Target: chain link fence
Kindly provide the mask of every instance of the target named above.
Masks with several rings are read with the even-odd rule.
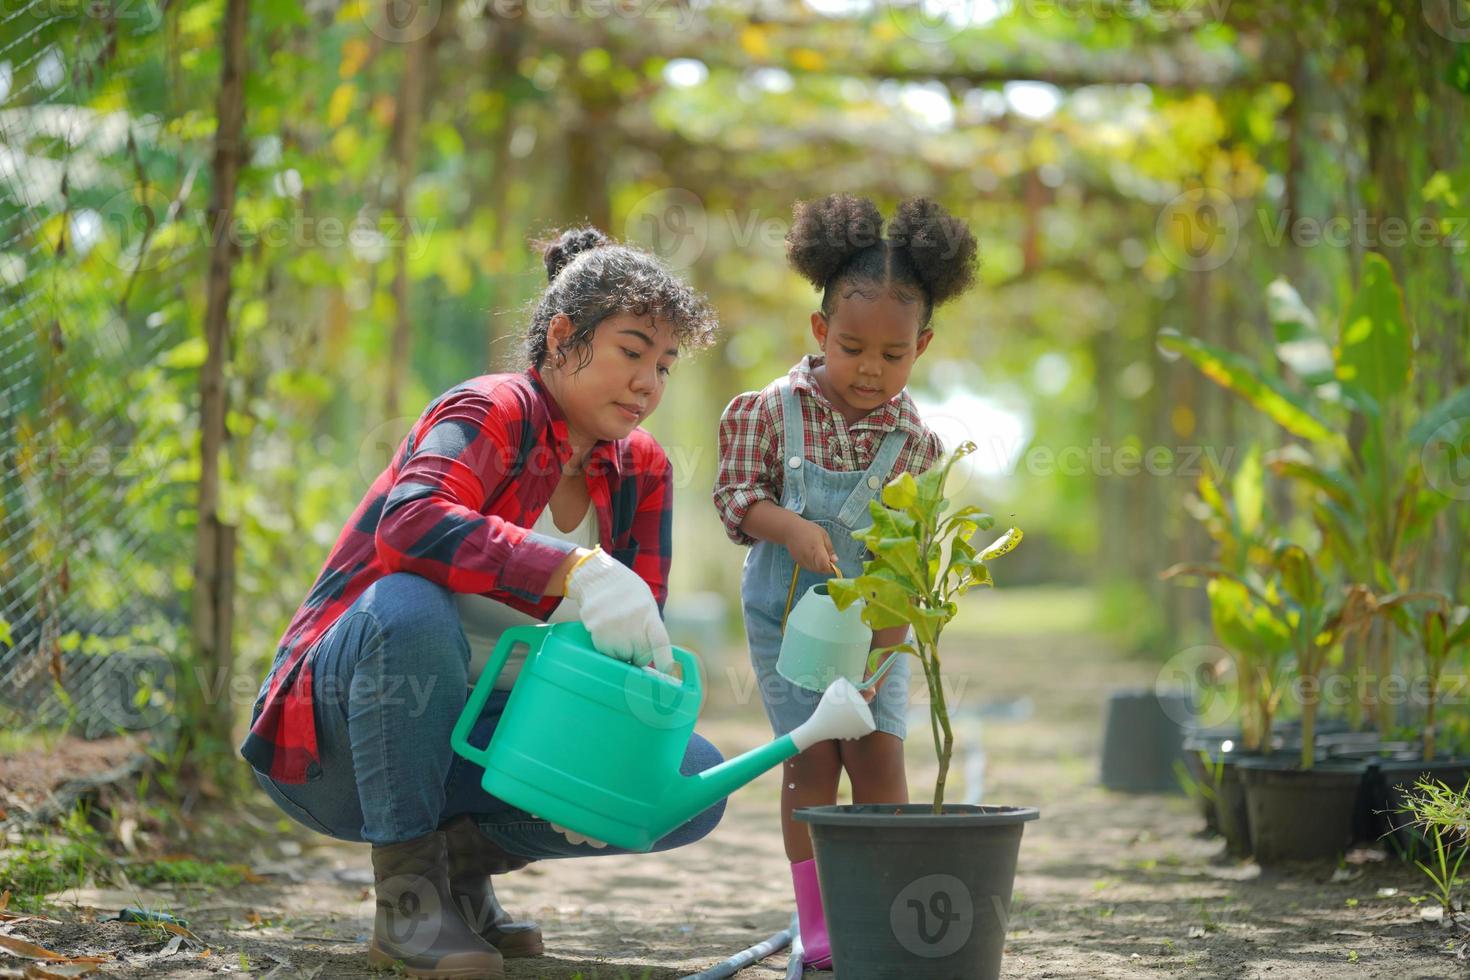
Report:
[[[0,7],[0,462],[0,729],[11,742],[0,746],[0,760],[39,733],[95,738],[146,731],[155,744],[168,739],[191,556],[188,500],[192,436],[183,370],[189,358],[185,317],[177,315],[182,283],[202,267],[202,250],[183,230],[200,148],[170,136],[167,42],[159,33],[163,13],[149,0],[7,0]]]

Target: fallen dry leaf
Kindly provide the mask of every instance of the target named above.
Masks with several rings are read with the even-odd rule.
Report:
[[[96,963],[80,962],[41,962],[29,964],[23,976],[29,980],[68,980],[72,978],[84,976],[97,971],[99,967]]]
[[[52,961],[83,964],[96,964],[108,962],[107,957],[97,956],[72,956],[56,952],[25,940],[9,936],[0,936],[0,947],[13,955],[26,959]]]
[[[65,955],[24,940],[6,936],[0,936],[0,947],[13,955],[29,959],[66,959]]]

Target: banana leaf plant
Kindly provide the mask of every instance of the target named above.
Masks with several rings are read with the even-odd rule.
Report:
[[[1198,575],[1210,580],[1234,583],[1249,595],[1258,614],[1275,622],[1271,629],[1288,637],[1301,699],[1302,752],[1300,765],[1303,770],[1312,768],[1315,757],[1315,736],[1323,673],[1330,656],[1345,633],[1376,613],[1373,595],[1361,584],[1346,585],[1320,577],[1305,549],[1294,543],[1285,542],[1276,544],[1265,567],[1240,574],[1217,565],[1178,565],[1166,571],[1165,576]]]
[[[983,549],[970,542],[974,534],[993,528],[994,519],[978,507],[966,506],[946,515],[951,502],[945,495],[945,485],[956,462],[976,449],[968,441],[919,477],[904,472],[884,486],[880,500],[871,501],[872,526],[854,536],[865,543],[872,556],[864,565],[862,574],[852,579],[839,578],[828,581],[829,594],[839,610],[863,599],[862,619],[873,631],[907,625],[912,631],[912,640],[872,652],[870,666],[891,652],[912,655],[919,660],[929,689],[931,729],[939,770],[933,798],[933,812],[942,814],[946,781],[953,750],[953,737],[941,677],[940,641],[943,630],[958,612],[957,600],[973,587],[994,585],[987,563],[1012,551],[1022,540],[1021,529],[1013,527]]]
[[[1184,357],[1212,381],[1240,397],[1298,441],[1266,456],[1267,466],[1306,489],[1325,553],[1345,570],[1348,578],[1380,596],[1408,590],[1411,569],[1430,533],[1436,515],[1451,502],[1451,496],[1436,490],[1424,467],[1435,460],[1431,447],[1456,447],[1470,426],[1470,386],[1461,388],[1427,410],[1419,411],[1411,386],[1414,337],[1391,266],[1380,254],[1366,254],[1359,288],[1340,319],[1333,339],[1284,279],[1271,283],[1266,296],[1280,367],[1171,331],[1160,332],[1161,349]],[[1389,630],[1372,633],[1371,663],[1381,678],[1393,669]],[[1392,704],[1379,698],[1377,724],[1383,733],[1393,726]],[[1352,639],[1361,645],[1370,639],[1366,621]]]
[[[1423,760],[1433,760],[1436,751],[1437,713],[1444,668],[1455,654],[1470,648],[1470,606],[1452,606],[1450,597],[1441,593],[1408,593],[1383,597],[1376,605],[1412,643],[1422,658],[1426,682],[1426,718],[1422,733]],[[1421,603],[1429,608],[1414,608]]]
[[[1244,582],[1261,566],[1269,563],[1274,529],[1269,526],[1264,513],[1265,489],[1261,453],[1253,445],[1226,487],[1211,471],[1202,474],[1197,483],[1197,495],[1186,499],[1186,509],[1201,522],[1215,545],[1215,565],[1236,577],[1210,576],[1205,585],[1216,639],[1228,651],[1235,668],[1243,747],[1251,752],[1270,748],[1273,723],[1286,687],[1286,672],[1291,652],[1291,632],[1269,606],[1257,600]],[[1172,577],[1190,566],[1165,571],[1164,578]],[[1257,577],[1257,587],[1265,584]]]

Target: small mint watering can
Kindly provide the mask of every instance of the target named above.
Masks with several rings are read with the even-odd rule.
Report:
[[[649,668],[638,667],[597,652],[581,622],[511,627],[502,634],[451,735],[451,745],[461,756],[486,767],[481,786],[494,797],[583,835],[631,850],[648,851],[659,838],[774,766],[816,743],[833,738],[860,738],[875,731],[871,710],[848,680],[840,678],[828,687],[812,718],[785,736],[691,777],[679,772],[703,697],[700,671],[694,654],[675,646],[674,659],[682,668],[682,680]],[[468,738],[515,643],[531,648],[487,748],[471,745]]]
[[[863,679],[873,634],[861,618],[863,602],[859,599],[845,610],[839,610],[830,596],[825,582],[812,586],[793,608],[789,602],[797,584],[794,572],[788,599],[781,646],[776,666],[779,675],[799,687],[813,691],[823,691],[839,677],[846,678],[858,691],[864,691],[876,684],[901,656],[896,654],[888,657],[871,678]]]

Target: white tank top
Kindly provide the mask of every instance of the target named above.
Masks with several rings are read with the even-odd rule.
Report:
[[[456,594],[462,627],[470,648],[468,683],[472,686],[476,683],[503,631],[513,626],[541,623],[535,618],[482,594]],[[598,547],[599,530],[595,517],[595,507],[589,503],[586,514],[576,528],[569,532],[562,531],[555,526],[550,505],[544,508],[531,529],[537,533],[557,538],[587,549]],[[524,662],[526,650],[525,645],[517,644],[512,650],[494,686],[498,690],[510,690]],[[547,621],[553,623],[580,619],[579,604],[569,598],[564,598]]]

